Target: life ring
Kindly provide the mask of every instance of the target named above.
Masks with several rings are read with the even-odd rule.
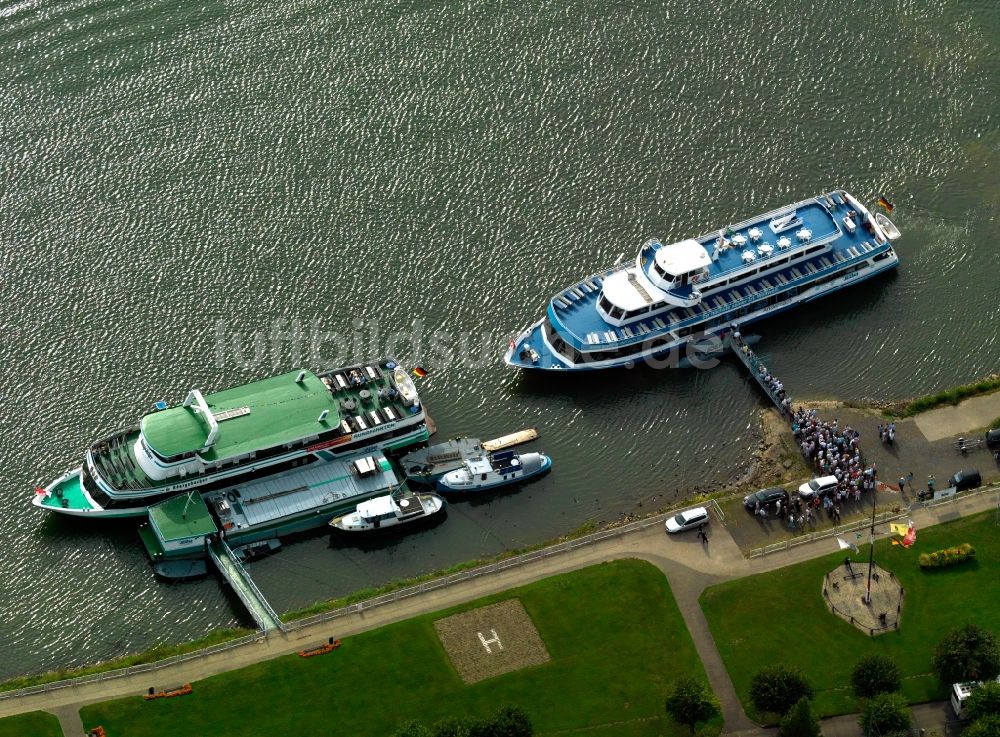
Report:
[[[230,491],[226,494],[226,498],[227,498],[229,502],[233,503],[236,501],[237,497],[235,491]]]

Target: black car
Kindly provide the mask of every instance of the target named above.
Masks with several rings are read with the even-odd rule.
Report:
[[[985,440],[987,447],[991,449],[1000,449],[1000,428],[990,430],[986,433]]]
[[[744,499],[744,506],[749,510],[755,510],[758,504],[761,506],[773,505],[777,501],[787,504],[789,500],[789,495],[787,491],[780,487],[774,487],[763,489],[748,495]]]
[[[979,471],[974,469],[966,469],[955,473],[949,480],[949,486],[953,487],[958,491],[976,488],[982,485],[982,479]]]

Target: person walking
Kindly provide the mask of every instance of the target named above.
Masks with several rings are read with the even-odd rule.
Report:
[[[902,493],[906,484],[906,478],[902,476],[899,479],[899,491]]]

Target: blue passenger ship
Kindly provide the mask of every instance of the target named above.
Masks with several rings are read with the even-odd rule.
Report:
[[[844,190],[836,190],[759,216],[700,237],[666,245],[653,238],[644,244],[633,263],[616,265],[572,285],[551,298],[544,317],[510,341],[504,362],[516,368],[551,370],[587,370],[633,365],[644,361],[657,366],[676,365],[693,344],[722,346],[719,339],[738,327],[775,314],[896,267],[899,260],[890,243],[901,234],[885,214],[871,212]]]

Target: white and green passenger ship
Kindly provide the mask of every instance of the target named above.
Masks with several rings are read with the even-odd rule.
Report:
[[[98,440],[86,452],[83,464],[35,492],[34,505],[57,513],[100,518],[144,516],[149,506],[194,489],[206,493],[317,463],[329,462],[372,451],[399,449],[428,439],[425,411],[409,373],[390,359],[318,373],[301,370],[206,395],[192,389],[183,402],[171,407],[159,402],[157,410],[145,415],[137,426]]]

